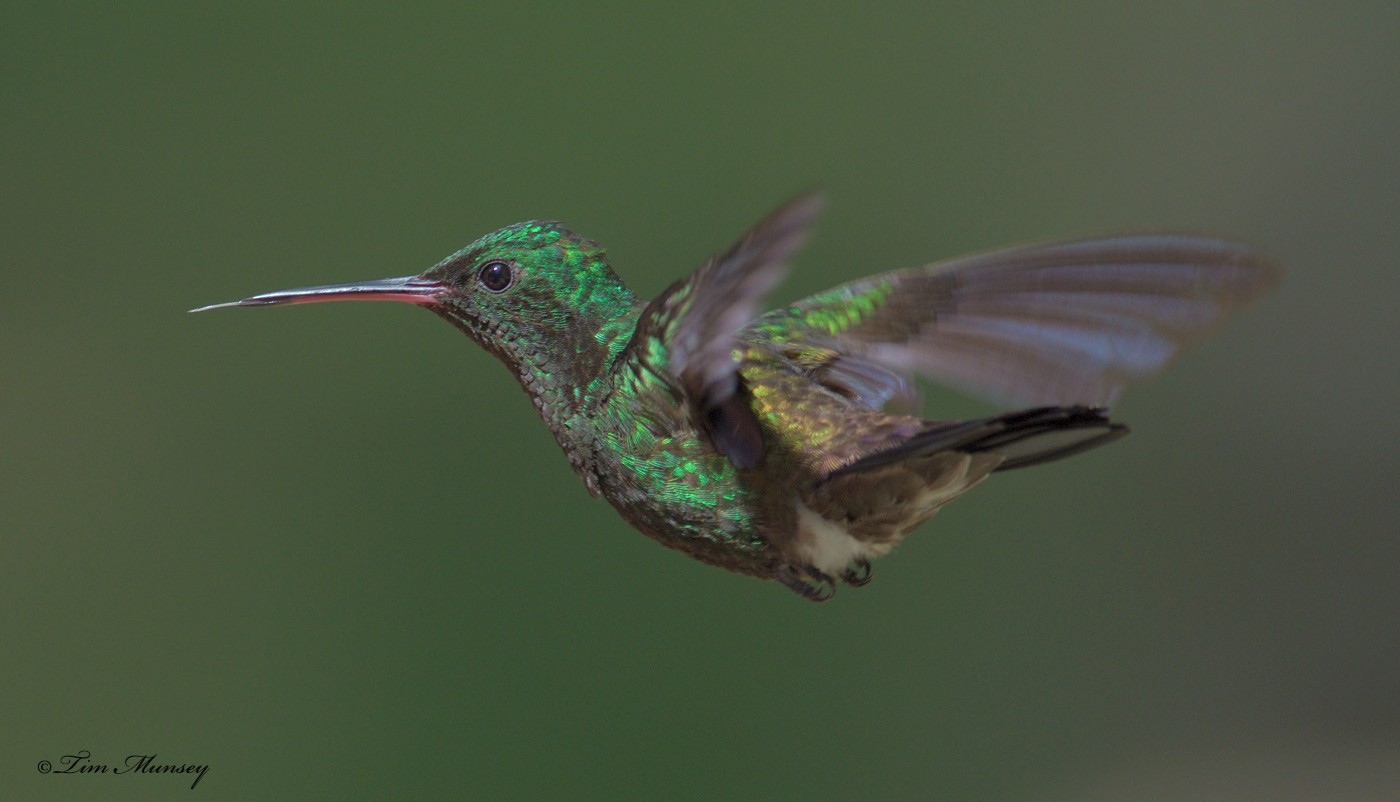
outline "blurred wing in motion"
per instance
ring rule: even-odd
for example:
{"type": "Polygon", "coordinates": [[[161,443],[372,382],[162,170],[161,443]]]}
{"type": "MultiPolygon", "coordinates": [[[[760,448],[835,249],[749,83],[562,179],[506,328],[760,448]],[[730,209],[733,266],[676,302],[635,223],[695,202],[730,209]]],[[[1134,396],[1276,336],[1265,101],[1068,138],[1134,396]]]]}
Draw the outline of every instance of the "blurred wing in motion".
{"type": "Polygon", "coordinates": [[[1202,339],[1228,317],[1277,281],[1277,271],[1262,257],[1242,245],[1212,238],[1182,235],[1112,237],[1001,250],[857,280],[767,314],[753,325],[753,333],[784,345],[792,354],[825,354],[822,364],[836,367],[831,386],[878,408],[907,389],[906,372],[916,373],[1001,405],[1111,405],[1128,382],[1156,373],[1184,346],[1202,339]]]}
{"type": "Polygon", "coordinates": [[[811,194],[796,198],[761,221],[727,251],[710,259],[690,276],[672,285],[644,308],[627,357],[636,360],[657,375],[665,377],[692,407],[693,416],[720,452],[725,453],[738,468],[751,468],[762,458],[762,436],[752,410],[737,397],[740,380],[734,354],[740,332],[758,316],[764,295],[785,276],[788,259],[806,240],[823,203],[819,195],[811,194]]]}

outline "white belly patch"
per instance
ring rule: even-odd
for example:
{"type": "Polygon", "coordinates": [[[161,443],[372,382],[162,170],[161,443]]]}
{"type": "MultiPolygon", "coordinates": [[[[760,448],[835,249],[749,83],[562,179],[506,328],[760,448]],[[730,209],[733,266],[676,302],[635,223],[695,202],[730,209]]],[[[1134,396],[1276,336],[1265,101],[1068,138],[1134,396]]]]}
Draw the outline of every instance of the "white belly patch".
{"type": "MultiPolygon", "coordinates": [[[[863,541],[851,536],[844,527],[825,518],[805,505],[800,499],[795,499],[798,535],[795,552],[809,565],[831,576],[839,576],[858,559],[872,559],[887,554],[897,542],[898,537],[880,542],[863,541]]],[[[915,520],[931,515],[940,507],[982,480],[1000,460],[995,458],[978,461],[970,455],[949,453],[941,456],[949,460],[940,482],[923,488],[913,497],[902,501],[901,505],[915,520]]]]}
{"type": "Polygon", "coordinates": [[[854,538],[842,527],[824,518],[798,500],[796,507],[798,522],[798,553],[808,564],[829,575],[840,576],[852,563],[861,558],[870,559],[887,554],[894,543],[867,543],[854,538]]]}

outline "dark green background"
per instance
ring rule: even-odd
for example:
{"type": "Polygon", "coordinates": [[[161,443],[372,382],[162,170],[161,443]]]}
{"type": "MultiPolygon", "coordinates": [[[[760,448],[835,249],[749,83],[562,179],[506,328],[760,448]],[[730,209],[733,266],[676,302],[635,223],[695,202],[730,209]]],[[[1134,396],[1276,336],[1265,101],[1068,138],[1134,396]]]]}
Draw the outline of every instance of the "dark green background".
{"type": "MultiPolygon", "coordinates": [[[[0,323],[0,795],[7,799],[885,799],[1027,800],[1376,799],[1400,796],[1400,550],[1396,525],[1400,164],[1400,13],[1394,3],[1106,3],[817,7],[807,2],[699,12],[652,5],[447,4],[392,11],[348,7],[8,4],[0,20],[3,156],[0,323]],[[665,552],[588,496],[509,374],[443,323],[411,307],[367,304],[185,315],[186,308],[287,286],[415,273],[485,231],[528,217],[557,217],[609,245],[617,269],[647,296],[692,268],[775,203],[808,186],[826,186],[833,202],[818,236],[779,295],[789,299],[853,277],[1007,243],[1124,228],[1194,228],[1254,241],[1285,264],[1284,287],[1128,399],[1119,412],[1137,431],[1124,443],[1066,463],[998,478],[948,509],[876,568],[876,582],[821,606],[665,552]],[[213,766],[197,790],[170,776],[40,776],[35,765],[83,748],[109,763],[136,751],[213,766]]],[[[934,390],[931,415],[987,410],[934,390]]]]}

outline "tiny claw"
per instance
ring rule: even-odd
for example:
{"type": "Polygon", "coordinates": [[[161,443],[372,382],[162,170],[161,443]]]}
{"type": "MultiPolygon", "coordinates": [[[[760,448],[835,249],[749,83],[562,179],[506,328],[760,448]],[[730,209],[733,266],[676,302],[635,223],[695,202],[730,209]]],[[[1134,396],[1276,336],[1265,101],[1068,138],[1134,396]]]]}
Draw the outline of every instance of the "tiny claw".
{"type": "Polygon", "coordinates": [[[791,590],[805,598],[815,602],[827,601],[835,595],[835,584],[832,577],[811,566],[798,567],[784,562],[775,569],[775,578],[791,590]]]}
{"type": "Polygon", "coordinates": [[[854,587],[860,587],[869,583],[872,578],[872,568],[870,563],[867,559],[861,558],[853,562],[842,574],[842,580],[854,587]]]}

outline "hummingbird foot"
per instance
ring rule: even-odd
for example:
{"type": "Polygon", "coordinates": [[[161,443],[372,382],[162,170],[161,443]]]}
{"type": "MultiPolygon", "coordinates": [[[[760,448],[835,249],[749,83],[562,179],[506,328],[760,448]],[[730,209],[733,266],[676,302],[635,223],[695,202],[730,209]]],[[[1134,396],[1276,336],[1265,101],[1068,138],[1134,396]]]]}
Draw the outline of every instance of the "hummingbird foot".
{"type": "Polygon", "coordinates": [[[842,580],[853,587],[861,587],[869,583],[873,577],[871,564],[867,559],[861,558],[853,562],[842,574],[842,580]]]}
{"type": "Polygon", "coordinates": [[[782,563],[775,569],[775,578],[791,590],[805,598],[815,602],[827,601],[835,595],[835,581],[831,576],[812,566],[797,566],[790,563],[782,563]]]}

